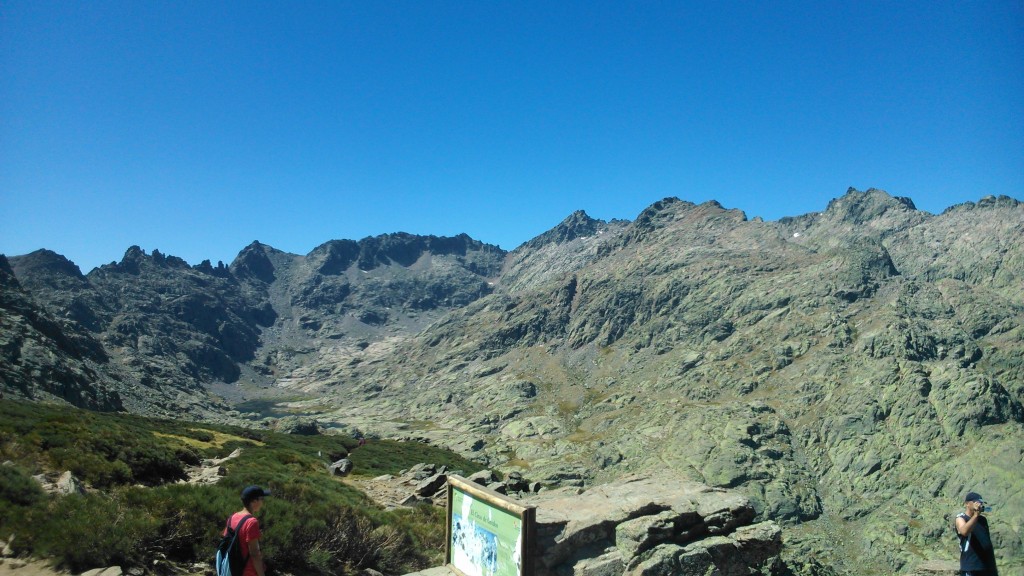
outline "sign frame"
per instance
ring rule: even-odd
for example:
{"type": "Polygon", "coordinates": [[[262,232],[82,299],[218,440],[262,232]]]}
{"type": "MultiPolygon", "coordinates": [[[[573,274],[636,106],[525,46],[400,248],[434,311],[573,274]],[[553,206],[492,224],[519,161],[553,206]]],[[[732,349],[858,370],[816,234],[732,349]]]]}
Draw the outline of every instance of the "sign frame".
{"type": "Polygon", "coordinates": [[[474,574],[468,574],[458,567],[453,560],[453,522],[456,511],[454,505],[456,491],[460,492],[466,497],[470,497],[473,501],[495,509],[503,513],[518,518],[520,525],[520,559],[518,576],[534,576],[536,530],[536,507],[522,503],[457,475],[449,475],[447,481],[446,548],[446,566],[459,576],[478,576],[474,574]]]}

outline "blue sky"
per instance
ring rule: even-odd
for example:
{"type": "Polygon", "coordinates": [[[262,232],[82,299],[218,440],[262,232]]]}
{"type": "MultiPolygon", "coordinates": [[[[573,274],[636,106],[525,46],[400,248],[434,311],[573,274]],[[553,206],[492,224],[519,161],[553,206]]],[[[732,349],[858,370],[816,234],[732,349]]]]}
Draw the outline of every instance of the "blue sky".
{"type": "Polygon", "coordinates": [[[84,270],[118,259],[131,244],[186,258],[229,262],[253,239],[301,255],[327,240],[398,232],[444,235],[463,233],[509,249],[552,227],[577,208],[599,219],[633,218],[645,207],[668,195],[699,203],[711,199],[766,219],[818,211],[851,186],[910,197],[929,213],[994,193],[1024,198],[1024,3],[1019,1],[695,2],[268,2],[3,0],[0,14],[0,253],[17,256],[45,246],[69,257],[84,270]]]}

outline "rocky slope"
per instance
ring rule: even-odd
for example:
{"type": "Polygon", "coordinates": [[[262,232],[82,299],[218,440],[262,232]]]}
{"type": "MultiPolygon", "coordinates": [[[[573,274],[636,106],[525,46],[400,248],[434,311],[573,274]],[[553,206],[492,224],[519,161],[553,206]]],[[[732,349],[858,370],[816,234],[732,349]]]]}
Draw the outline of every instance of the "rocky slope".
{"type": "Polygon", "coordinates": [[[131,248],[121,262],[83,275],[52,252],[12,258],[3,293],[4,389],[19,395],[44,388],[45,379],[25,365],[44,365],[85,375],[80,384],[117,392],[124,407],[145,411],[181,411],[203,417],[222,417],[229,403],[249,398],[276,399],[275,409],[315,413],[322,423],[387,435],[414,435],[456,448],[496,467],[529,469],[529,476],[553,484],[600,484],[633,472],[661,473],[743,492],[758,516],[784,524],[786,562],[799,573],[876,574],[909,569],[922,560],[954,556],[950,519],[968,487],[998,503],[992,521],[1002,559],[1010,571],[1024,566],[1024,327],[1024,204],[1003,196],[955,206],[938,215],[920,212],[909,199],[851,189],[822,212],[764,223],[712,202],[698,205],[671,198],[654,203],[631,222],[593,220],[581,212],[509,254],[471,239],[394,235],[324,244],[302,257],[253,242],[228,266],[189,266],[179,259],[131,248]],[[69,341],[95,353],[72,354],[69,341]]]}
{"type": "MultiPolygon", "coordinates": [[[[69,328],[68,323],[62,321],[34,303],[17,279],[7,259],[0,254],[0,368],[4,392],[45,400],[65,401],[83,407],[100,410],[120,410],[123,406],[117,389],[124,384],[101,368],[110,361],[107,353],[96,339],[69,328]]],[[[69,283],[74,284],[81,275],[77,268],[65,260],[56,259],[52,262],[58,267],[67,267],[69,283]]]]}
{"type": "Polygon", "coordinates": [[[1024,510],[1024,409],[1022,267],[1024,206],[1006,197],[955,207],[938,216],[917,211],[911,202],[873,191],[851,191],[822,213],[772,223],[747,220],[740,211],[667,199],[650,206],[633,223],[609,233],[526,247],[510,255],[517,274],[512,285],[457,311],[387,355],[336,368],[315,387],[308,380],[303,388],[336,398],[338,420],[365,426],[414,425],[426,436],[487,459],[492,465],[521,466],[550,482],[603,482],[633,470],[668,469],[693,480],[744,491],[762,517],[788,522],[791,558],[810,556],[842,573],[885,573],[933,557],[950,557],[950,517],[968,487],[999,495],[999,545],[1007,562],[1021,563],[1024,510]],[[581,264],[561,267],[555,254],[581,264]]]}
{"type": "MultiPolygon", "coordinates": [[[[83,276],[76,266],[62,256],[43,250],[10,259],[11,268],[19,281],[20,295],[36,316],[59,318],[60,335],[45,334],[31,347],[22,345],[16,354],[26,364],[46,363],[57,358],[61,366],[75,366],[79,362],[60,362],[61,337],[88,343],[93,355],[85,359],[93,377],[84,380],[110,381],[118,402],[102,404],[63,395],[70,403],[88,408],[121,409],[170,417],[188,414],[199,417],[225,412],[229,406],[207,393],[203,383],[214,380],[233,381],[239,377],[238,362],[252,358],[258,341],[259,321],[273,310],[252,308],[223,268],[214,269],[207,264],[193,268],[179,258],[165,256],[155,250],[150,256],[135,246],[129,249],[120,263],[107,265],[83,276]]],[[[5,388],[18,395],[33,398],[54,380],[42,372],[3,370],[5,388]]],[[[19,297],[18,289],[4,290],[5,298],[19,297]]]]}

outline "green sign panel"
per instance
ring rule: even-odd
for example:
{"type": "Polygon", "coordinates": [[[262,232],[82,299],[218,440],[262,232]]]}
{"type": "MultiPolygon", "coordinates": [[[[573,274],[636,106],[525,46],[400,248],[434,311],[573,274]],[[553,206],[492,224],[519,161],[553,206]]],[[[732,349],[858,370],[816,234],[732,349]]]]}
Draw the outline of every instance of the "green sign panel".
{"type": "Polygon", "coordinates": [[[480,490],[463,488],[455,484],[450,493],[450,526],[449,557],[451,565],[466,576],[524,576],[523,563],[525,550],[524,545],[524,514],[515,513],[504,508],[490,495],[480,490]]]}

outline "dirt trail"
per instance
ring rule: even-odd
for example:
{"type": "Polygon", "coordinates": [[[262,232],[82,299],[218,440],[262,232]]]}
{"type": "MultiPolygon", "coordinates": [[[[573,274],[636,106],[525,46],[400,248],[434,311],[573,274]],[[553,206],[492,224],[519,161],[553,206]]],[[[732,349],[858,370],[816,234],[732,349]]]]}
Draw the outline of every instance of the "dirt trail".
{"type": "MultiPolygon", "coordinates": [[[[2,558],[0,562],[0,576],[72,576],[71,572],[64,570],[56,570],[47,562],[43,560],[26,560],[10,558],[2,558]]],[[[190,570],[187,565],[176,569],[174,573],[180,576],[204,576],[204,571],[195,571],[194,567],[190,570]]],[[[115,569],[111,568],[102,572],[99,576],[106,576],[118,573],[115,569]]]]}
{"type": "Polygon", "coordinates": [[[0,576],[68,576],[70,572],[62,571],[57,571],[51,568],[48,563],[41,561],[35,561],[27,562],[10,558],[5,558],[0,564],[0,576]]]}

